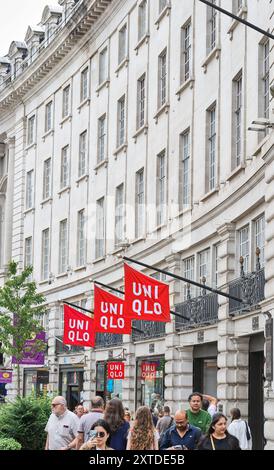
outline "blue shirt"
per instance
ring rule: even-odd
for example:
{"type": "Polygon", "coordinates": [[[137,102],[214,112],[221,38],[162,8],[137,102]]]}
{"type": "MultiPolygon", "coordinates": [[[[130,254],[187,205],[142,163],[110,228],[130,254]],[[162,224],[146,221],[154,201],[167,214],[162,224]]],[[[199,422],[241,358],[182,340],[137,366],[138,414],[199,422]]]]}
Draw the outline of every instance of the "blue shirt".
{"type": "Polygon", "coordinates": [[[127,445],[127,439],[128,431],[130,427],[130,425],[126,420],[111,436],[110,443],[110,447],[115,450],[125,450],[127,445]]]}
{"type": "Polygon", "coordinates": [[[198,442],[201,436],[201,430],[193,426],[188,424],[188,428],[186,432],[183,437],[180,437],[175,425],[169,428],[164,434],[160,442],[160,451],[176,445],[186,446],[187,448],[191,450],[195,449],[198,442]]]}

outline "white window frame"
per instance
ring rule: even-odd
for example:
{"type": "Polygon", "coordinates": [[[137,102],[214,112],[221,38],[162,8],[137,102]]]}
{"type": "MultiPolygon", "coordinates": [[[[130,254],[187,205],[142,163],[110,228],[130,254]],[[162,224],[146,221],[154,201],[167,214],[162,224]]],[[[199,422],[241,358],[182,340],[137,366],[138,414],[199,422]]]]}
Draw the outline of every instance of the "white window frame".
{"type": "Polygon", "coordinates": [[[43,176],[43,200],[45,200],[51,197],[51,158],[49,158],[44,161],[43,176]]]}
{"type": "Polygon", "coordinates": [[[124,94],[118,101],[117,108],[118,121],[117,124],[117,147],[119,147],[125,143],[126,129],[126,99],[124,94]]]}
{"type": "Polygon", "coordinates": [[[191,18],[182,26],[181,31],[181,78],[180,82],[182,84],[191,78],[191,70],[192,64],[191,65],[192,56],[191,58],[192,46],[192,29],[191,18]]]}
{"type": "Polygon", "coordinates": [[[160,108],[166,103],[167,99],[167,94],[168,90],[167,89],[168,85],[167,62],[167,48],[165,48],[161,53],[159,56],[158,61],[158,108],[160,108]]]}
{"type": "Polygon", "coordinates": [[[61,221],[60,220],[59,229],[59,261],[58,266],[59,274],[61,274],[67,272],[68,264],[68,221],[69,220],[65,219],[61,221]]]}
{"type": "Polygon", "coordinates": [[[156,225],[158,226],[163,225],[166,221],[166,186],[167,182],[166,167],[166,150],[164,150],[159,154],[157,156],[157,181],[156,188],[157,192],[156,196],[157,206],[157,218],[156,225]]]}
{"type": "Polygon", "coordinates": [[[108,47],[106,46],[103,50],[99,52],[99,85],[100,85],[106,81],[108,77],[108,47]]]}
{"type": "Polygon", "coordinates": [[[34,204],[34,170],[31,170],[27,172],[26,177],[26,197],[25,206],[26,210],[33,208],[34,204]]]}
{"type": "Polygon", "coordinates": [[[141,128],[145,125],[146,100],[146,75],[145,73],[138,79],[137,84],[137,130],[141,128]]]}
{"type": "Polygon", "coordinates": [[[63,89],[62,104],[62,118],[69,116],[70,112],[70,85],[68,85],[63,89]]]}
{"type": "Polygon", "coordinates": [[[98,120],[98,154],[97,163],[100,163],[106,159],[106,149],[107,143],[106,139],[107,135],[107,131],[106,127],[107,123],[106,118],[106,114],[103,114],[98,120]]]}
{"type": "Polygon", "coordinates": [[[35,114],[28,119],[28,136],[27,141],[28,145],[32,145],[33,144],[35,140],[34,141],[35,125],[35,114]]]}
{"type": "Polygon", "coordinates": [[[78,176],[79,178],[85,175],[87,170],[86,168],[87,162],[87,130],[86,130],[80,134],[79,139],[79,152],[78,171],[78,176]]]}
{"type": "Polygon", "coordinates": [[[25,238],[24,257],[24,267],[31,266],[33,265],[33,261],[32,244],[32,236],[25,238]]]}
{"type": "Polygon", "coordinates": [[[70,178],[70,169],[69,150],[69,145],[67,145],[61,149],[61,163],[60,182],[60,189],[62,189],[69,186],[70,178]]]}
{"type": "Polygon", "coordinates": [[[145,228],[145,190],[144,167],[136,173],[136,185],[135,208],[136,219],[135,224],[135,234],[136,238],[140,238],[140,237],[144,236],[145,228]]]}
{"type": "Polygon", "coordinates": [[[85,101],[88,97],[89,95],[88,90],[89,78],[88,73],[89,75],[89,67],[87,66],[81,71],[80,82],[80,102],[81,102],[85,101]]]}
{"type": "Polygon", "coordinates": [[[103,197],[96,201],[96,233],[95,254],[95,258],[101,258],[105,256],[105,198],[103,197]]]}
{"type": "Polygon", "coordinates": [[[53,102],[52,100],[48,102],[45,107],[45,133],[49,132],[53,127],[53,102]]]}
{"type": "Polygon", "coordinates": [[[118,247],[120,243],[124,240],[125,232],[125,228],[124,223],[125,225],[124,202],[124,185],[123,183],[116,187],[115,202],[115,246],[118,247]]]}
{"type": "Polygon", "coordinates": [[[41,279],[46,281],[49,277],[50,267],[50,233],[49,228],[42,230],[42,237],[41,258],[41,279]]]}
{"type": "Polygon", "coordinates": [[[85,210],[83,209],[79,211],[78,210],[77,225],[77,266],[84,266],[86,262],[86,244],[85,223],[85,210]]]}
{"type": "Polygon", "coordinates": [[[241,164],[243,149],[243,140],[242,131],[243,133],[242,124],[242,113],[243,95],[243,91],[242,87],[243,83],[242,76],[242,72],[240,72],[234,80],[232,84],[233,88],[233,134],[232,132],[233,138],[233,162],[232,169],[236,168],[241,164]]]}
{"type": "Polygon", "coordinates": [[[119,65],[126,59],[127,55],[127,34],[128,32],[127,27],[127,23],[125,23],[119,31],[118,34],[118,65],[119,65]]]}
{"type": "Polygon", "coordinates": [[[144,1],[141,1],[138,7],[138,41],[140,41],[147,33],[147,26],[148,8],[148,4],[147,0],[142,0],[144,1]]]}

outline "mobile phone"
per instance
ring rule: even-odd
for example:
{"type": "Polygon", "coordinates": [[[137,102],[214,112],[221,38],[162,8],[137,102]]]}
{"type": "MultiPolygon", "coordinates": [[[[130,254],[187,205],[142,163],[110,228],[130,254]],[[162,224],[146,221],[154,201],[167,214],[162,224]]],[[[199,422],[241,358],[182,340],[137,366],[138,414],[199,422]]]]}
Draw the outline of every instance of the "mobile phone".
{"type": "Polygon", "coordinates": [[[183,448],[182,445],[176,445],[172,447],[174,448],[173,449],[177,450],[181,450],[183,448]]]}
{"type": "Polygon", "coordinates": [[[95,430],[90,430],[89,435],[89,439],[92,440],[97,436],[97,431],[95,430]]]}

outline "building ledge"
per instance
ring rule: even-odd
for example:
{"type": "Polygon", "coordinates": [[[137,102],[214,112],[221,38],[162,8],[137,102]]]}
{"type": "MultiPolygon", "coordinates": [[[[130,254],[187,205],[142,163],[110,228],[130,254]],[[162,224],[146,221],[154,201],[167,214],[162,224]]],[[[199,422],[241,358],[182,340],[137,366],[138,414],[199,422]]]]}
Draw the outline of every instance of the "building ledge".
{"type": "Polygon", "coordinates": [[[216,187],[205,194],[200,200],[200,202],[204,202],[219,191],[219,186],[216,187]]]}
{"type": "Polygon", "coordinates": [[[23,211],[24,217],[28,214],[30,213],[34,214],[35,210],[35,207],[30,207],[32,208],[29,208],[23,211]]]}
{"type": "Polygon", "coordinates": [[[138,41],[138,42],[134,49],[136,53],[136,55],[138,55],[140,47],[145,43],[147,44],[149,42],[149,38],[150,36],[148,32],[138,41]]]}
{"type": "Polygon", "coordinates": [[[136,238],[129,243],[132,245],[133,245],[139,242],[143,241],[147,240],[146,239],[145,235],[143,235],[141,236],[137,238],[136,238]]]}
{"type": "Polygon", "coordinates": [[[57,278],[55,279],[59,279],[63,278],[68,277],[68,272],[62,272],[64,273],[60,273],[55,276],[57,278]]]}
{"type": "Polygon", "coordinates": [[[53,136],[54,134],[54,129],[51,129],[47,131],[42,137],[42,141],[45,142],[46,138],[49,136],[53,136]]]}
{"type": "Polygon", "coordinates": [[[163,113],[168,114],[170,106],[171,105],[167,102],[166,102],[158,109],[156,113],[153,117],[155,120],[155,124],[159,124],[158,123],[159,118],[163,113]]]}
{"type": "Polygon", "coordinates": [[[148,124],[145,124],[141,127],[140,127],[132,137],[133,137],[135,144],[137,140],[137,138],[138,138],[140,134],[144,133],[146,135],[148,131],[148,124]]]}
{"type": "Polygon", "coordinates": [[[26,153],[33,148],[34,149],[36,149],[37,145],[36,142],[34,142],[30,144],[25,148],[25,151],[26,153]]]}
{"type": "Polygon", "coordinates": [[[155,23],[155,24],[157,27],[158,30],[161,22],[165,16],[169,16],[170,14],[171,7],[171,3],[169,1],[166,6],[164,8],[160,13],[155,23]]]}
{"type": "Polygon", "coordinates": [[[89,175],[87,174],[85,174],[81,176],[76,180],[76,184],[78,188],[80,182],[84,181],[87,182],[89,178],[89,175]]]}
{"type": "Polygon", "coordinates": [[[64,187],[58,191],[59,198],[61,198],[61,195],[66,192],[69,193],[71,188],[71,186],[69,185],[64,187]]]}
{"type": "Polygon", "coordinates": [[[102,167],[107,168],[108,164],[108,159],[106,158],[104,159],[97,164],[94,168],[95,174],[97,174],[98,170],[102,167]]]}
{"type": "Polygon", "coordinates": [[[219,59],[221,48],[218,44],[211,52],[210,50],[210,52],[202,63],[202,66],[204,70],[204,74],[205,73],[207,72],[207,68],[210,62],[215,58],[216,60],[219,59]]]}
{"type": "Polygon", "coordinates": [[[99,257],[93,260],[92,263],[92,264],[96,264],[102,261],[106,261],[105,260],[106,257],[104,256],[100,256],[102,257],[99,257]]]}
{"type": "Polygon", "coordinates": [[[190,77],[190,78],[185,81],[185,82],[181,84],[176,93],[178,100],[178,102],[181,98],[181,94],[188,88],[193,89],[194,85],[194,78],[190,77]]]}
{"type": "Polygon", "coordinates": [[[234,177],[241,173],[246,167],[245,163],[242,163],[236,167],[230,174],[227,178],[227,181],[231,181],[234,177]]]}
{"type": "Polygon", "coordinates": [[[88,97],[80,103],[77,109],[79,114],[80,113],[81,113],[82,108],[87,105],[88,107],[90,104],[90,98],[88,97]]]}
{"type": "Polygon", "coordinates": [[[86,271],[87,268],[86,265],[80,265],[82,266],[77,266],[76,269],[75,267],[73,271],[76,272],[82,271],[86,271]]]}
{"type": "Polygon", "coordinates": [[[119,73],[125,66],[127,69],[129,61],[129,57],[127,55],[120,63],[117,68],[116,67],[115,73],[118,78],[119,75],[119,73]]]}
{"type": "Polygon", "coordinates": [[[49,203],[50,205],[52,202],[52,197],[47,197],[49,198],[44,199],[40,204],[43,209],[43,206],[49,203]]]}
{"type": "Polygon", "coordinates": [[[105,80],[100,84],[99,85],[96,90],[97,98],[99,95],[101,90],[106,87],[107,88],[109,88],[110,81],[108,77],[106,80],[105,80]]]}
{"type": "Polygon", "coordinates": [[[65,122],[69,121],[70,123],[72,120],[72,114],[68,114],[68,115],[62,118],[62,121],[61,119],[59,126],[60,124],[60,128],[62,128],[65,122]]]}
{"type": "MultiPolygon", "coordinates": [[[[230,36],[230,40],[234,39],[233,38],[233,33],[235,29],[240,22],[235,19],[233,19],[233,20],[231,23],[227,32],[230,36]]],[[[240,10],[237,12],[237,16],[244,19],[248,16],[247,15],[248,10],[246,6],[242,6],[240,10]]]]}
{"type": "Polygon", "coordinates": [[[124,143],[118,147],[117,147],[113,153],[114,157],[115,155],[115,161],[117,158],[118,154],[123,152],[126,153],[128,145],[126,141],[125,143],[124,143]]]}

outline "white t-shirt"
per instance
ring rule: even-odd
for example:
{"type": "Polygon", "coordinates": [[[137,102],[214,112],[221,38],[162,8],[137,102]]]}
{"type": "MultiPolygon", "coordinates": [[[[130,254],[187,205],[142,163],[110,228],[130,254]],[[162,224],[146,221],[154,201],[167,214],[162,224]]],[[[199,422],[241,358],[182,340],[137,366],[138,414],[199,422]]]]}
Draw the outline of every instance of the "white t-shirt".
{"type": "Polygon", "coordinates": [[[51,415],[46,426],[45,430],[48,434],[48,450],[58,450],[62,448],[62,447],[66,447],[73,441],[77,434],[79,424],[79,420],[77,416],[73,412],[66,410],[64,414],[58,417],[53,412],[51,415]]]}
{"type": "MultiPolygon", "coordinates": [[[[252,438],[248,439],[247,441],[246,430],[246,424],[244,420],[240,419],[236,419],[232,421],[228,427],[228,432],[234,436],[239,439],[240,448],[243,450],[251,450],[252,448],[252,438]]],[[[249,432],[251,437],[250,427],[248,427],[249,432]]]]}

